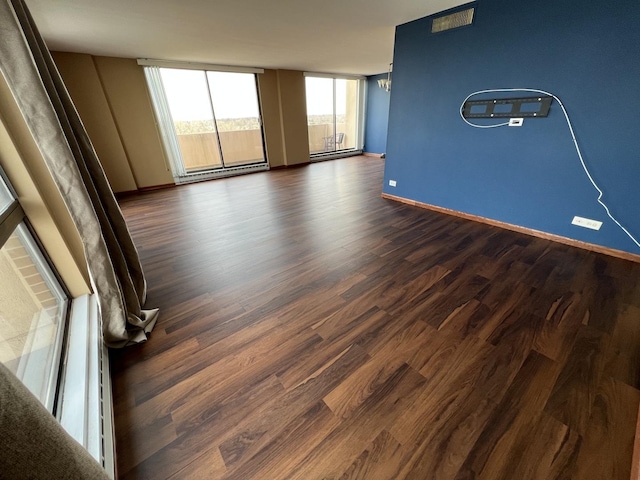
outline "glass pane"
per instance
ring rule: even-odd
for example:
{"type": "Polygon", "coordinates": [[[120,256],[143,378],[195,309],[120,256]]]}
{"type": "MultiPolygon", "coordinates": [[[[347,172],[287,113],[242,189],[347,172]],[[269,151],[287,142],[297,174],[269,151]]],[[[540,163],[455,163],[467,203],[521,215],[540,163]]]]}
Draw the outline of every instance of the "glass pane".
{"type": "Polygon", "coordinates": [[[40,400],[51,411],[52,409],[59,364],[64,324],[66,318],[67,298],[25,226],[21,223],[0,250],[0,359],[40,400]]]}
{"type": "Polygon", "coordinates": [[[208,71],[207,75],[209,82],[211,95],[225,167],[262,162],[265,161],[260,120],[260,114],[255,77],[255,74],[222,72],[214,72],[208,71]]]}
{"type": "Polygon", "coordinates": [[[163,85],[180,147],[184,165],[187,172],[189,172],[222,167],[213,117],[206,78],[204,71],[160,68],[163,85]]]}
{"type": "Polygon", "coordinates": [[[8,206],[12,203],[14,199],[11,193],[4,182],[0,175],[0,214],[5,211],[8,206]]]}
{"type": "Polygon", "coordinates": [[[335,151],[334,110],[334,105],[333,88],[334,80],[330,78],[306,77],[306,96],[308,123],[309,147],[311,154],[335,151]]]}
{"type": "Polygon", "coordinates": [[[336,79],[335,85],[336,91],[336,138],[335,142],[336,150],[349,149],[353,149],[357,148],[357,132],[358,128],[357,124],[358,116],[358,86],[359,82],[356,80],[336,79]]]}

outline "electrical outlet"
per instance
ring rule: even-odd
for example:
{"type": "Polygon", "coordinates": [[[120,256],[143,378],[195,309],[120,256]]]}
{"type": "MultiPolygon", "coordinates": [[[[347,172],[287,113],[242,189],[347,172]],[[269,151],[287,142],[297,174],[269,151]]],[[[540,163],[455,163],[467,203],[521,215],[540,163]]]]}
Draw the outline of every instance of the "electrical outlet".
{"type": "Polygon", "coordinates": [[[577,216],[574,217],[571,223],[575,225],[594,230],[598,230],[602,227],[602,222],[598,221],[577,216]]]}
{"type": "Polygon", "coordinates": [[[389,180],[389,186],[394,187],[396,187],[397,183],[396,180],[389,180]]]}
{"type": "Polygon", "coordinates": [[[523,118],[510,118],[508,126],[515,126],[519,127],[523,125],[523,118]]]}

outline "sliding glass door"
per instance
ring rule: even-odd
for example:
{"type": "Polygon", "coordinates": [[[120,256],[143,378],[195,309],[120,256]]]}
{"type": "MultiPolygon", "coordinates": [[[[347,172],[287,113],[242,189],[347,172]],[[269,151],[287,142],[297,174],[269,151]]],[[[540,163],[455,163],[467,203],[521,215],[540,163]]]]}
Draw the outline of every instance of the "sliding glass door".
{"type": "MultiPolygon", "coordinates": [[[[179,158],[171,163],[180,162],[174,176],[178,176],[255,164],[266,163],[256,80],[255,74],[169,68],[159,68],[160,88],[156,88],[154,99],[157,103],[166,102],[170,119],[158,119],[170,122],[176,142],[173,154],[179,158]],[[158,99],[158,91],[163,98],[158,99]]],[[[156,112],[164,111],[156,105],[156,112]]]]}
{"type": "Polygon", "coordinates": [[[306,77],[306,93],[309,146],[311,155],[336,150],[332,146],[330,149],[330,141],[336,133],[335,128],[334,89],[333,90],[334,79],[330,78],[306,77]]]}
{"type": "Polygon", "coordinates": [[[217,130],[212,107],[206,75],[204,71],[164,68],[160,70],[162,81],[179,146],[184,170],[188,173],[209,169],[219,168],[223,167],[219,146],[217,130]]]}
{"type": "Polygon", "coordinates": [[[256,86],[255,75],[242,73],[220,72],[208,71],[207,75],[213,108],[215,115],[219,141],[224,165],[228,167],[263,162],[265,161],[259,104],[256,86]]]}
{"type": "Polygon", "coordinates": [[[306,76],[306,93],[309,141],[309,148],[312,156],[358,149],[360,123],[360,80],[352,79],[306,76]]]}

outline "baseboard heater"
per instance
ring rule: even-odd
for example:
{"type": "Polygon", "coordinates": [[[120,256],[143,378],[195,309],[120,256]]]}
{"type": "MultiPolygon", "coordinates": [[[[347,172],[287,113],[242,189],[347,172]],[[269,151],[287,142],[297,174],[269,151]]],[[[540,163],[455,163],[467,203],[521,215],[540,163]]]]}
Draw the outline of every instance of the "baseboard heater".
{"type": "Polygon", "coordinates": [[[63,368],[57,417],[61,424],[70,435],[83,446],[105,469],[110,478],[115,479],[115,447],[112,394],[108,350],[103,341],[97,303],[94,295],[86,295],[73,300],[69,324],[69,338],[63,368]]]}
{"type": "Polygon", "coordinates": [[[339,151],[335,152],[325,153],[312,154],[310,157],[310,161],[313,162],[343,158],[360,155],[362,154],[362,150],[350,150],[346,151],[339,151]]]}
{"type": "Polygon", "coordinates": [[[175,183],[178,185],[199,182],[218,178],[222,178],[244,174],[269,170],[269,165],[265,163],[248,165],[200,172],[189,173],[185,175],[177,177],[174,177],[175,183]]]}

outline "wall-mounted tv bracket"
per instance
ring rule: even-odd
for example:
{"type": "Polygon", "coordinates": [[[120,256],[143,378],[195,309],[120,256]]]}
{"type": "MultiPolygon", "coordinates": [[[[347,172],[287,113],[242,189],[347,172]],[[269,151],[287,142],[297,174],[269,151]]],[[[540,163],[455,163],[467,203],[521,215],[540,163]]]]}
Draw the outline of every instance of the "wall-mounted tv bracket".
{"type": "Polygon", "coordinates": [[[468,118],[529,118],[546,117],[549,112],[553,97],[549,96],[538,96],[534,97],[512,98],[476,100],[470,100],[466,101],[463,107],[463,117],[468,118]]]}

